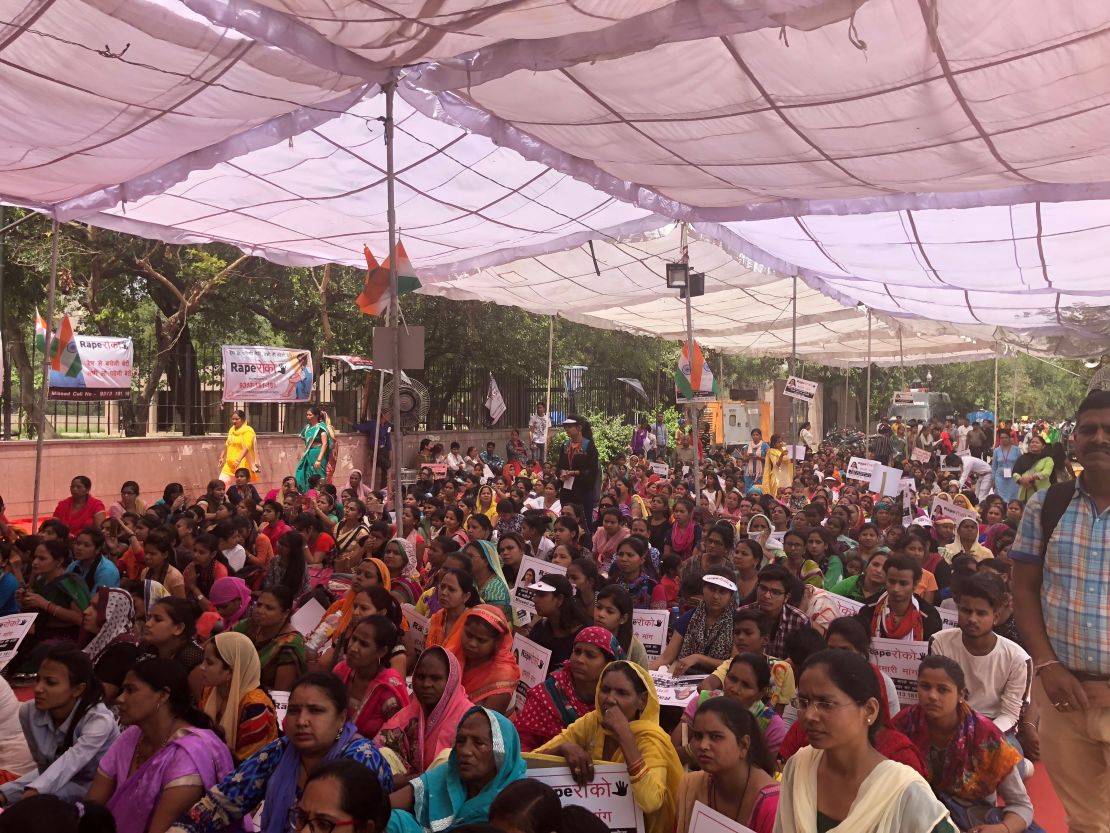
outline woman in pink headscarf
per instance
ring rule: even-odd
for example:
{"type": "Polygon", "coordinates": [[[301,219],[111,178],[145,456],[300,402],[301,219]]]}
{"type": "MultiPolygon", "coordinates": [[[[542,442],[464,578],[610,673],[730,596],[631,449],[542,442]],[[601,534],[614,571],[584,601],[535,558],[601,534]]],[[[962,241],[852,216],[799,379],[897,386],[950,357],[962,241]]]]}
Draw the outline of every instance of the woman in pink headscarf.
{"type": "Polygon", "coordinates": [[[223,577],[214,582],[208,599],[213,604],[223,621],[223,631],[229,631],[245,617],[250,607],[251,601],[251,592],[244,580],[236,577],[223,577]]]}

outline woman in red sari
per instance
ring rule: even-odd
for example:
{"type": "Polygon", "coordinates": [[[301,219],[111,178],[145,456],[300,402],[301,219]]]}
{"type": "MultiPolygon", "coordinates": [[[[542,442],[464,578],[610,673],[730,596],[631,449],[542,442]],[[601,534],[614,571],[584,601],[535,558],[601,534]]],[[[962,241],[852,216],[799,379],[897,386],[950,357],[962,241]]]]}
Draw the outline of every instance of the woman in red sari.
{"type": "Polygon", "coordinates": [[[106,507],[101,501],[91,495],[91,481],[87,476],[80,475],[73,478],[70,485],[70,497],[59,502],[54,510],[53,517],[59,520],[67,526],[72,537],[82,530],[92,526],[99,528],[106,515],[106,507]]]}
{"type": "Polygon", "coordinates": [[[624,653],[614,635],[606,629],[598,626],[590,626],[579,631],[575,638],[571,656],[567,663],[549,675],[542,683],[531,688],[523,706],[513,717],[521,742],[522,751],[529,752],[555,737],[577,719],[594,710],[594,700],[597,684],[604,669],[611,662],[625,659],[624,653]]]}
{"type": "Polygon", "coordinates": [[[368,738],[374,737],[386,721],[408,704],[409,699],[404,677],[389,666],[388,659],[399,639],[399,629],[385,616],[369,616],[357,623],[347,644],[345,659],[335,667],[334,672],[348,687],[348,719],[356,725],[361,735],[368,738]]]}
{"type": "Polygon", "coordinates": [[[506,714],[509,710],[513,694],[520,678],[520,670],[512,652],[512,632],[507,619],[500,609],[492,605],[482,604],[470,609],[444,645],[460,660],[463,687],[473,704],[506,714]]]}

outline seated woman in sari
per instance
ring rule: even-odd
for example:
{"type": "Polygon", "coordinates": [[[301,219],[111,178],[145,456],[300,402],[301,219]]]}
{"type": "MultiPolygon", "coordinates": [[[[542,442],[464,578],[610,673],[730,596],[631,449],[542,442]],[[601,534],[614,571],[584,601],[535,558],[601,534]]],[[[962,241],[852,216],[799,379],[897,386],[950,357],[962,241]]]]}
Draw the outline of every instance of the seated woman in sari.
{"type": "Polygon", "coordinates": [[[549,741],[581,717],[595,710],[594,697],[603,669],[612,662],[626,658],[616,637],[605,628],[598,626],[590,626],[579,631],[575,637],[570,657],[566,664],[549,675],[544,682],[529,689],[523,707],[512,716],[519,734],[523,751],[529,752],[549,741]]]}
{"type": "Polygon", "coordinates": [[[275,707],[270,697],[260,686],[260,662],[253,644],[244,634],[233,632],[218,634],[205,644],[202,667],[205,687],[199,699],[200,708],[223,732],[223,740],[237,764],[254,754],[263,746],[277,738],[278,732],[275,707]]]}
{"type": "Polygon", "coordinates": [[[966,702],[967,692],[964,671],[952,658],[931,654],[919,666],[918,704],[904,709],[894,718],[894,725],[914,742],[927,762],[929,782],[938,798],[947,806],[958,829],[966,831],[998,827],[999,831],[1043,833],[1043,829],[1033,822],[1033,808],[1018,766],[1023,755],[1004,738],[991,719],[974,711],[966,702]]]}
{"type": "Polygon", "coordinates": [[[868,661],[851,651],[828,649],[813,654],[803,668],[793,702],[812,744],[799,750],[785,765],[774,833],[955,833],[946,808],[934,796],[929,784],[913,769],[885,758],[871,745],[883,706],[879,681],[868,661]]]}
{"type": "Polygon", "coordinates": [[[682,774],[682,767],[669,737],[659,725],[660,706],[651,677],[645,669],[627,660],[608,664],[601,677],[595,696],[595,710],[580,718],[557,736],[534,751],[543,759],[564,758],[576,780],[583,785],[592,781],[595,762],[627,763],[634,796],[644,815],[646,833],[673,833],[675,817],[675,799],[682,774]]]}
{"type": "Polygon", "coordinates": [[[92,659],[94,666],[112,646],[121,643],[136,645],[138,641],[133,632],[135,613],[134,604],[131,594],[126,590],[119,588],[100,588],[91,603],[83,612],[82,628],[92,637],[82,650],[92,659]]]}
{"type": "Polygon", "coordinates": [[[504,576],[496,546],[488,540],[473,540],[464,547],[464,552],[470,557],[471,569],[483,603],[494,606],[500,609],[508,621],[512,621],[511,598],[509,588],[504,576]]]}
{"type": "Polygon", "coordinates": [[[390,590],[402,604],[415,604],[423,592],[420,582],[419,569],[416,558],[415,547],[412,542],[404,538],[398,537],[390,540],[386,545],[383,559],[392,577],[390,590]]]}
{"type": "Polygon", "coordinates": [[[690,745],[692,757],[701,770],[684,775],[678,789],[675,833],[687,833],[695,803],[700,802],[758,833],[772,833],[778,805],[779,787],[774,778],[774,758],[763,742],[761,730],[750,710],[737,701],[725,696],[706,701],[698,708],[693,722],[690,745]]]}
{"type": "Polygon", "coordinates": [[[507,619],[499,608],[485,603],[468,611],[445,645],[459,660],[462,670],[462,684],[470,700],[477,705],[505,713],[509,710],[513,694],[520,677],[520,671],[512,651],[512,633],[507,619]]]}
{"type": "Polygon", "coordinates": [[[215,724],[192,704],[187,675],[182,667],[171,659],[148,658],[139,662],[127,673],[118,702],[119,720],[127,727],[100,761],[95,778],[86,799],[106,805],[115,818],[118,833],[164,833],[172,823],[210,788],[234,768],[230,753],[213,729],[215,724]]]}
{"type": "Polygon", "coordinates": [[[249,758],[204,795],[169,829],[174,833],[219,833],[239,825],[264,802],[260,833],[288,833],[289,813],[303,790],[309,773],[320,763],[337,758],[350,759],[373,771],[385,794],[392,792],[393,784],[389,767],[372,742],[359,736],[355,726],[346,720],[346,692],[342,683],[331,673],[313,672],[302,677],[293,686],[283,727],[285,734],[249,758]]]}
{"type": "Polygon", "coordinates": [[[387,830],[391,833],[435,833],[463,825],[488,823],[490,804],[506,785],[525,777],[526,771],[516,730],[506,717],[488,709],[472,707],[459,724],[453,748],[445,765],[432,769],[391,795],[390,799],[393,809],[387,830]]]}
{"type": "Polygon", "coordinates": [[[348,716],[364,737],[374,737],[387,720],[408,703],[409,699],[404,677],[389,666],[389,658],[398,642],[399,630],[385,615],[373,615],[357,622],[347,645],[345,659],[336,666],[333,673],[347,686],[348,716]]]}
{"type": "Polygon", "coordinates": [[[412,676],[412,697],[405,706],[385,723],[374,740],[393,770],[395,785],[400,786],[432,768],[453,746],[457,729],[463,716],[474,707],[463,689],[461,668],[455,656],[441,646],[427,648],[419,657],[412,676]]]}
{"type": "Polygon", "coordinates": [[[388,590],[390,583],[388,570],[378,559],[366,559],[359,562],[352,571],[350,589],[327,608],[320,622],[306,638],[306,653],[308,665],[311,670],[330,670],[338,660],[336,656],[336,643],[344,635],[348,635],[353,622],[353,612],[356,595],[369,587],[383,585],[388,590]]]}
{"type": "Polygon", "coordinates": [[[261,686],[268,690],[289,690],[293,682],[305,671],[306,663],[303,637],[290,623],[293,599],[291,590],[280,585],[261,592],[250,617],[237,625],[233,631],[247,635],[255,645],[261,664],[261,686]]]}
{"type": "MultiPolygon", "coordinates": [[[[22,599],[22,610],[38,613],[34,626],[33,644],[59,640],[78,642],[84,612],[90,602],[90,591],[85,582],[77,575],[65,571],[71,555],[65,540],[41,540],[35,547],[31,564],[31,579],[22,599]]],[[[31,645],[24,645],[24,653],[31,645]]]]}

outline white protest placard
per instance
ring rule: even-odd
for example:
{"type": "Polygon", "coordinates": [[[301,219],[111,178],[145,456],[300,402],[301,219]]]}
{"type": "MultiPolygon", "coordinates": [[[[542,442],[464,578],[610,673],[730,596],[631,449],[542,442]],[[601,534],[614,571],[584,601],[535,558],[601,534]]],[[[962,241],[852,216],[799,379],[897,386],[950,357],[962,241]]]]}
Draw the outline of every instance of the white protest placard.
{"type": "Polygon", "coordinates": [[[856,615],[862,607],[863,603],[837,594],[829,593],[830,597],[837,607],[842,617],[851,617],[856,615]]]}
{"type": "Polygon", "coordinates": [[[70,333],[66,339],[66,324],[64,324],[56,337],[61,345],[63,357],[55,360],[49,373],[48,399],[70,401],[110,401],[130,398],[133,369],[133,339],[92,336],[70,333]]]}
{"type": "Polygon", "coordinates": [[[801,462],[805,460],[807,450],[807,446],[801,443],[801,445],[787,446],[789,458],[796,462],[801,462]]]}
{"type": "Polygon", "coordinates": [[[425,645],[430,626],[430,619],[420,614],[412,604],[402,604],[401,609],[410,626],[409,631],[410,646],[415,653],[421,652],[425,645]]]}
{"type": "Polygon", "coordinates": [[[653,462],[649,464],[652,472],[662,478],[668,477],[670,472],[670,468],[668,464],[664,462],[653,462]]]}
{"type": "Polygon", "coordinates": [[[705,674],[693,675],[673,676],[667,671],[661,669],[656,671],[651,671],[650,674],[655,685],[660,706],[672,706],[685,707],[690,701],[698,696],[698,686],[705,678],[705,674]]]}
{"type": "Polygon", "coordinates": [[[943,515],[954,520],[958,523],[965,518],[969,518],[979,522],[979,517],[976,512],[957,505],[950,501],[942,499],[939,495],[934,499],[930,512],[930,517],[935,521],[937,517],[943,515]]]}
{"type": "Polygon", "coordinates": [[[907,490],[913,493],[917,493],[916,481],[911,477],[907,477],[903,476],[899,482],[899,493],[907,490]]]}
{"type": "Polygon", "coordinates": [[[234,346],[224,345],[222,349],[224,380],[223,402],[308,402],[312,392],[314,377],[311,351],[301,349],[259,346],[234,346]]]}
{"type": "Polygon", "coordinates": [[[660,656],[666,645],[669,622],[670,611],[666,609],[633,609],[633,636],[642,643],[649,660],[655,660],[660,656]]]}
{"type": "Polygon", "coordinates": [[[0,670],[2,670],[15,655],[23,639],[30,630],[38,614],[29,612],[8,615],[0,618],[0,670]]]}
{"type": "Polygon", "coordinates": [[[446,478],[447,472],[447,463],[430,463],[432,464],[427,464],[423,467],[430,469],[434,478],[438,480],[446,478]]]}
{"type": "Polygon", "coordinates": [[[930,463],[932,456],[928,450],[919,448],[913,448],[911,451],[911,460],[914,461],[926,464],[930,463]]]}
{"type": "Polygon", "coordinates": [[[894,682],[902,708],[917,704],[917,689],[918,667],[928,651],[928,643],[924,641],[908,641],[885,638],[873,638],[871,642],[871,656],[873,664],[888,675],[894,682]]]}
{"type": "Polygon", "coordinates": [[[893,396],[893,405],[913,405],[914,401],[913,394],[908,391],[896,391],[893,396]]]}
{"type": "Polygon", "coordinates": [[[852,456],[849,461],[849,465],[844,476],[848,479],[870,482],[872,473],[879,464],[877,461],[852,456]]]}
{"type": "Polygon", "coordinates": [[[698,801],[694,805],[688,828],[688,833],[755,833],[751,829],[698,801]]]}
{"type": "Polygon", "coordinates": [[[899,494],[902,475],[901,469],[879,465],[875,465],[872,470],[871,476],[868,483],[868,489],[880,495],[893,497],[899,494]]]}
{"type": "Polygon", "coordinates": [[[522,708],[529,689],[542,683],[547,676],[552,652],[520,634],[515,634],[513,641],[513,653],[519,667],[521,675],[513,699],[513,707],[518,710],[522,708]]]}
{"type": "Polygon", "coordinates": [[[562,806],[577,805],[589,811],[603,822],[612,833],[644,833],[644,824],[642,811],[636,801],[631,788],[631,781],[625,764],[602,763],[594,765],[594,778],[588,785],[579,786],[568,766],[528,759],[527,779],[541,781],[554,789],[562,806]]]}
{"type": "Polygon", "coordinates": [[[806,380],[798,377],[790,376],[786,382],[783,392],[785,396],[810,402],[815,399],[818,383],[806,380]]]}
{"type": "Polygon", "coordinates": [[[287,712],[290,695],[290,691],[270,691],[269,694],[274,704],[277,723],[279,730],[284,734],[284,722],[287,712]]]}
{"type": "Polygon", "coordinates": [[[952,629],[958,627],[958,611],[938,606],[936,608],[944,629],[952,629]]]}
{"type": "Polygon", "coordinates": [[[528,585],[538,582],[546,575],[551,574],[565,575],[567,568],[532,556],[524,556],[518,569],[517,578],[513,588],[511,603],[514,616],[515,627],[521,627],[529,623],[536,612],[533,598],[534,592],[527,589],[528,585]]]}
{"type": "Polygon", "coordinates": [[[905,488],[902,492],[902,525],[905,529],[912,524],[914,515],[913,510],[913,499],[911,491],[905,488]]]}
{"type": "Polygon", "coordinates": [[[296,630],[304,636],[310,635],[316,628],[324,617],[326,610],[313,596],[291,616],[290,622],[296,630]]]}

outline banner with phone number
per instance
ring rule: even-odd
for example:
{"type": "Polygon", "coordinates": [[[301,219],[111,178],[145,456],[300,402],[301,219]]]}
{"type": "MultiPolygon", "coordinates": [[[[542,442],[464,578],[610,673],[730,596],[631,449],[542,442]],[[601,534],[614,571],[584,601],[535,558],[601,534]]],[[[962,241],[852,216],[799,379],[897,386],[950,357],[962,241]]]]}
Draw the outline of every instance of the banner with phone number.
{"type": "Polygon", "coordinates": [[[309,350],[259,346],[233,346],[223,345],[222,349],[224,380],[223,402],[309,402],[314,381],[312,356],[309,350]]]}

